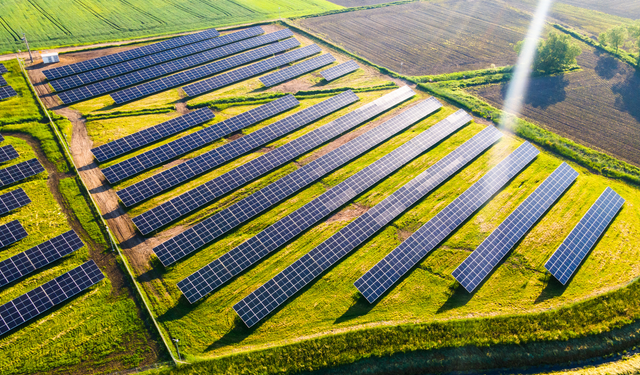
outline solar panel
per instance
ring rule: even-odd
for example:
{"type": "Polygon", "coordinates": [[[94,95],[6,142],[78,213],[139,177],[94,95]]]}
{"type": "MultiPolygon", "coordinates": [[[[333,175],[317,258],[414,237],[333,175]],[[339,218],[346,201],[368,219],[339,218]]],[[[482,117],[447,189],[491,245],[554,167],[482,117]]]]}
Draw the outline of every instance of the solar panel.
{"type": "Polygon", "coordinates": [[[105,277],[92,259],[82,265],[32,290],[1,306],[0,307],[0,336],[8,332],[55,306],[96,284],[105,277]]]}
{"type": "Polygon", "coordinates": [[[5,87],[0,87],[0,100],[6,99],[12,97],[17,96],[17,94],[15,90],[10,86],[3,86],[5,87]]]}
{"type": "Polygon", "coordinates": [[[231,133],[264,120],[268,118],[297,106],[299,103],[291,94],[261,106],[244,113],[208,127],[169,143],[141,154],[105,169],[103,171],[108,180],[116,182],[161,164],[169,160],[186,154],[231,133]]]}
{"type": "Polygon", "coordinates": [[[0,64],[0,75],[3,74],[7,73],[8,71],[8,69],[2,64],[0,64]]]}
{"type": "Polygon", "coordinates": [[[0,226],[0,248],[3,248],[24,238],[28,235],[18,220],[15,220],[0,226]]]}
{"type": "Polygon", "coordinates": [[[356,71],[359,67],[357,63],[353,60],[349,60],[349,61],[342,63],[338,65],[325,70],[320,73],[326,81],[331,81],[335,79],[343,76],[349,73],[356,71]]]}
{"type": "Polygon", "coordinates": [[[212,38],[218,37],[219,33],[214,29],[210,29],[201,32],[174,38],[160,42],[125,51],[75,63],[42,71],[48,80],[52,80],[71,75],[119,63],[174,48],[212,38]]]}
{"type": "Polygon", "coordinates": [[[127,153],[132,150],[146,146],[159,140],[181,132],[185,130],[204,123],[211,120],[215,117],[214,113],[208,108],[202,108],[195,111],[172,119],[162,123],[127,136],[92,149],[91,151],[99,162],[103,162],[110,159],[127,153]]]}
{"type": "Polygon", "coordinates": [[[208,171],[238,156],[278,138],[283,135],[300,128],[358,100],[357,96],[352,91],[347,91],[308,108],[302,110],[286,118],[227,144],[221,146],[169,169],[121,190],[117,193],[119,197],[126,206],[130,206],[178,185],[191,178],[208,171]]]}
{"type": "Polygon", "coordinates": [[[321,52],[321,48],[314,44],[294,50],[278,56],[273,57],[233,71],[223,74],[198,82],[183,87],[184,92],[191,97],[215,90],[234,83],[239,82],[282,66],[305,58],[321,52]]]}
{"type": "Polygon", "coordinates": [[[38,269],[42,268],[83,247],[83,243],[76,233],[72,230],[63,234],[7,259],[0,263],[0,288],[38,269]]]}
{"type": "Polygon", "coordinates": [[[411,140],[380,159],[292,213],[178,283],[178,287],[192,304],[230,279],[303,232],[361,193],[367,190],[416,157],[460,128],[472,119],[463,110],[451,116],[423,132],[411,140]]]}
{"type": "MultiPolygon", "coordinates": [[[[304,188],[328,173],[336,169],[382,142],[419,119],[421,114],[426,116],[426,111],[432,112],[441,105],[437,101],[433,101],[383,124],[271,184],[252,195],[219,212],[157,247],[153,250],[166,267],[230,230],[234,228],[304,188]],[[193,246],[191,239],[198,238],[198,246],[193,246]],[[190,245],[183,245],[186,240],[190,245]]],[[[286,161],[276,159],[276,163],[282,164],[286,161]]],[[[183,204],[189,202],[182,199],[183,204]]],[[[297,155],[293,155],[288,160],[292,159],[297,155]]]]}
{"type": "Polygon", "coordinates": [[[0,147],[0,162],[4,162],[12,160],[18,158],[19,156],[17,152],[12,145],[8,145],[0,147]]]}
{"type": "Polygon", "coordinates": [[[257,26],[240,31],[222,36],[217,38],[211,39],[162,52],[127,61],[117,64],[71,76],[65,77],[49,82],[56,91],[62,91],[96,82],[159,64],[219,47],[228,44],[263,34],[264,32],[261,27],[257,26]]]}
{"type": "MultiPolygon", "coordinates": [[[[335,263],[372,236],[405,210],[410,207],[494,143],[501,137],[501,133],[493,127],[488,127],[392,194],[387,198],[302,257],[234,306],[235,310],[247,326],[251,327],[335,263]]],[[[265,244],[271,250],[271,239],[270,237],[265,244]]]]}
{"type": "Polygon", "coordinates": [[[35,175],[44,171],[44,169],[37,159],[34,158],[29,160],[6,168],[0,169],[0,187],[9,185],[13,183],[35,175]]]}
{"type": "Polygon", "coordinates": [[[59,93],[58,97],[66,104],[83,100],[103,95],[113,91],[120,90],[110,96],[119,104],[146,96],[232,68],[297,46],[297,41],[293,40],[228,57],[246,50],[275,42],[281,39],[289,38],[292,34],[289,30],[282,30],[277,32],[229,44],[210,50],[115,77],[59,93]],[[207,63],[208,64],[124,90],[120,89],[201,65],[207,63]],[[211,61],[223,58],[227,58],[211,63],[211,61]]]}
{"type": "Polygon", "coordinates": [[[467,257],[460,266],[453,271],[452,275],[468,292],[472,292],[489,274],[507,254],[508,252],[544,214],[577,177],[578,173],[566,163],[562,163],[556,170],[485,239],[472,254],[467,257]]]}
{"type": "Polygon", "coordinates": [[[626,201],[608,186],[605,190],[569,234],[547,262],[544,267],[559,281],[564,285],[566,284],[598,240],[626,201]]]}
{"type": "Polygon", "coordinates": [[[1,134],[0,136],[0,142],[3,142],[5,140],[3,136],[1,134]]]}
{"type": "Polygon", "coordinates": [[[0,215],[3,215],[16,209],[25,206],[31,202],[30,198],[27,195],[22,188],[17,189],[2,195],[0,195],[0,215]]]}
{"type": "Polygon", "coordinates": [[[7,81],[1,76],[0,77],[0,86],[5,86],[7,85],[7,81]]]}
{"type": "Polygon", "coordinates": [[[283,69],[273,73],[261,77],[260,80],[265,87],[272,87],[289,80],[310,72],[319,68],[333,63],[335,59],[331,54],[324,54],[283,69]]]}

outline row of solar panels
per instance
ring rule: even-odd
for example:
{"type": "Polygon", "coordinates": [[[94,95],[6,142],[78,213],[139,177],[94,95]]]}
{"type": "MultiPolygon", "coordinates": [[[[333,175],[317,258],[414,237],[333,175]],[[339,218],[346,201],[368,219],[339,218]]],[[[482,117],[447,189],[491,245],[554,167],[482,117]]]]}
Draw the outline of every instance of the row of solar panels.
{"type": "MultiPolygon", "coordinates": [[[[50,81],[62,102],[68,104],[110,93],[115,102],[119,104],[131,101],[228,70],[280,53],[299,46],[299,41],[290,38],[294,35],[287,29],[264,35],[261,27],[253,27],[244,30],[151,55],[145,55],[110,65],[96,66],[94,70],[85,69],[79,74],[69,75],[50,81]]],[[[268,71],[310,56],[321,51],[317,46],[308,46],[300,50],[292,51],[282,56],[276,56],[260,62],[184,88],[190,96],[215,89],[268,71]]],[[[329,54],[264,77],[260,80],[268,87],[334,62],[329,54]]],[[[359,66],[353,61],[349,61],[322,72],[323,77],[328,81],[357,70],[359,66]]],[[[64,66],[53,70],[67,68],[64,66]]]]}
{"type": "Polygon", "coordinates": [[[7,82],[2,75],[8,72],[8,69],[2,64],[0,64],[0,100],[6,99],[12,97],[17,96],[17,92],[10,86],[9,86],[7,82]]]}

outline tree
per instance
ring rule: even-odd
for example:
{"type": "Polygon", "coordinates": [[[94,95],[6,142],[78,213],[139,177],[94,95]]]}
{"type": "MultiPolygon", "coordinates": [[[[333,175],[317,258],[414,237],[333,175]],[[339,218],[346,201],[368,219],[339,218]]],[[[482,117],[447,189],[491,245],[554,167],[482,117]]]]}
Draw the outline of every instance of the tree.
{"type": "Polygon", "coordinates": [[[622,26],[618,26],[608,30],[606,35],[606,39],[608,43],[611,47],[615,48],[616,54],[618,51],[620,46],[624,44],[626,37],[626,28],[622,26]]]}
{"type": "MultiPolygon", "coordinates": [[[[550,32],[545,40],[541,40],[538,45],[536,54],[533,65],[533,70],[543,73],[550,73],[561,70],[567,67],[577,64],[576,58],[582,51],[580,47],[573,43],[571,37],[568,35],[550,32]]],[[[515,46],[515,50],[519,55],[523,45],[523,41],[519,41],[515,46]]]]}
{"type": "Polygon", "coordinates": [[[598,41],[602,46],[606,46],[607,44],[607,36],[606,32],[601,32],[598,37],[598,41]]]}
{"type": "Polygon", "coordinates": [[[640,23],[628,27],[628,32],[631,37],[636,39],[636,44],[638,48],[638,51],[637,64],[640,65],[640,23]]]}

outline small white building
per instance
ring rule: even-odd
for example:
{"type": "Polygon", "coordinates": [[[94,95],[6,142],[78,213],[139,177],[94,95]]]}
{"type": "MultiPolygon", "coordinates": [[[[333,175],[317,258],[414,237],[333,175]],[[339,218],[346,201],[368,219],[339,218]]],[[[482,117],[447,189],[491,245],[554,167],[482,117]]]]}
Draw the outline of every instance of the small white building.
{"type": "Polygon", "coordinates": [[[57,52],[54,52],[50,53],[42,53],[41,56],[45,64],[55,63],[59,62],[59,57],[57,52]]]}

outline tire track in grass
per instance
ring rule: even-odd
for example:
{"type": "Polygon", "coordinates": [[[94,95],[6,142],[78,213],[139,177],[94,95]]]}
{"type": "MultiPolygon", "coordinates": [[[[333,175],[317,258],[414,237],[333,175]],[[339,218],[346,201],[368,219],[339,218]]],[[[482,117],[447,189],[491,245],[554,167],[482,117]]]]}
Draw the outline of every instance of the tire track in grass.
{"type": "Polygon", "coordinates": [[[174,0],[164,0],[162,1],[180,10],[197,18],[204,19],[208,19],[208,17],[202,15],[196,12],[181,4],[179,4],[174,0]]]}
{"type": "Polygon", "coordinates": [[[64,33],[64,34],[69,36],[73,34],[68,30],[61,22],[57,20],[36,2],[36,0],[27,0],[31,5],[47,19],[57,28],[64,33]]]}
{"type": "Polygon", "coordinates": [[[140,8],[133,4],[132,4],[127,0],[121,0],[119,1],[137,12],[146,16],[151,19],[152,19],[161,24],[166,25],[167,23],[162,19],[140,8]]]}
{"type": "Polygon", "coordinates": [[[74,0],[75,2],[90,13],[92,14],[97,18],[113,28],[119,31],[122,31],[122,28],[115,23],[103,16],[83,2],[82,0],[74,0]]]}
{"type": "Polygon", "coordinates": [[[0,23],[9,34],[13,36],[14,41],[16,41],[16,42],[21,39],[20,38],[18,34],[15,31],[1,15],[0,16],[0,23]]]}

